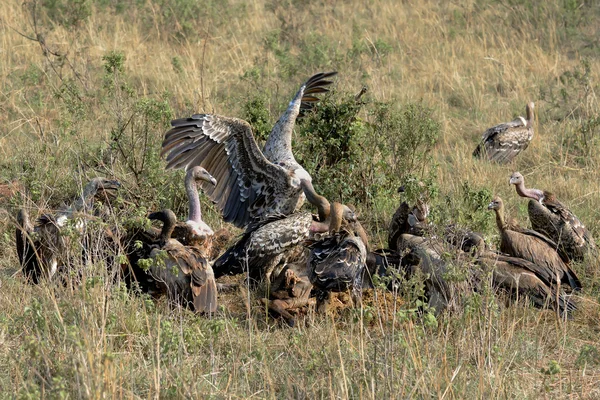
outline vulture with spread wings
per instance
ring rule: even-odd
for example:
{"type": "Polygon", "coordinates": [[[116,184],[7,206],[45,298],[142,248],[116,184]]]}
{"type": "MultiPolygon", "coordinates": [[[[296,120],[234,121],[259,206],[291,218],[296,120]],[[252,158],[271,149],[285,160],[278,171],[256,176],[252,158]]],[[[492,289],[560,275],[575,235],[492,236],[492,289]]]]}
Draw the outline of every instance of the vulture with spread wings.
{"type": "Polygon", "coordinates": [[[161,155],[167,155],[167,168],[183,168],[188,169],[198,165],[204,168],[217,180],[217,185],[202,182],[202,188],[222,213],[225,221],[230,222],[239,227],[244,227],[250,223],[260,221],[274,214],[290,215],[304,203],[304,195],[300,184],[300,180],[310,180],[310,176],[304,168],[298,164],[293,155],[291,147],[293,126],[300,110],[307,108],[319,99],[314,95],[329,91],[326,87],[332,83],[328,78],[334,76],[336,72],[315,74],[300,89],[273,129],[262,152],[256,142],[249,124],[243,120],[208,114],[198,114],[191,117],[172,121],[173,128],[165,134],[161,155]]]}

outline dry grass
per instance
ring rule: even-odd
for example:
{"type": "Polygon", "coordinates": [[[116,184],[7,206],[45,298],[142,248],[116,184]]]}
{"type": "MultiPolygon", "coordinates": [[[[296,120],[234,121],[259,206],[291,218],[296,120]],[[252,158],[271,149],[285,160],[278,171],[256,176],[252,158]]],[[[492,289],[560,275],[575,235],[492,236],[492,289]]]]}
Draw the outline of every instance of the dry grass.
{"type": "MultiPolygon", "coordinates": [[[[437,181],[442,195],[458,196],[463,182],[500,194],[524,224],[526,210],[507,183],[510,173],[518,169],[537,187],[551,189],[578,214],[600,240],[600,183],[598,142],[586,158],[570,139],[583,119],[599,115],[595,89],[600,79],[597,24],[582,17],[582,12],[599,17],[598,7],[591,2],[573,11],[569,1],[554,0],[535,6],[528,1],[457,0],[452,2],[345,1],[278,2],[230,0],[227,7],[208,1],[197,21],[174,21],[157,2],[100,2],[127,5],[121,13],[93,5],[89,17],[70,29],[44,21],[40,29],[50,50],[68,55],[62,66],[36,42],[17,34],[34,35],[29,12],[18,0],[0,2],[1,89],[0,114],[0,207],[9,211],[0,213],[0,288],[0,392],[35,398],[147,398],[251,398],[600,398],[600,359],[598,341],[600,322],[598,262],[575,266],[587,287],[573,320],[560,322],[552,312],[535,310],[525,305],[506,308],[486,294],[460,314],[424,318],[391,293],[370,294],[362,310],[344,309],[330,319],[309,314],[298,329],[286,329],[266,316],[253,296],[247,310],[245,294],[226,295],[221,313],[211,320],[149,301],[110,284],[101,264],[90,270],[84,287],[74,290],[49,285],[27,286],[18,272],[11,217],[17,205],[32,207],[36,212],[55,207],[93,174],[113,172],[131,192],[135,178],[119,164],[98,165],[91,161],[92,150],[108,145],[121,109],[118,96],[108,100],[103,85],[103,56],[114,49],[127,55],[124,70],[138,96],[165,98],[176,116],[204,110],[238,117],[247,98],[264,93],[272,116],[281,111],[300,82],[316,71],[337,69],[340,73],[336,85],[341,91],[356,92],[366,83],[374,101],[421,101],[433,109],[444,130],[431,160],[438,164],[437,181]],[[489,165],[472,159],[471,153],[484,128],[523,114],[526,101],[536,101],[536,136],[527,151],[510,166],[489,165]],[[578,83],[561,84],[562,73],[580,68],[582,56],[591,57],[589,90],[584,93],[578,83]],[[55,96],[73,80],[82,101],[67,102],[75,96],[55,96]],[[550,101],[547,93],[565,88],[571,96],[567,102],[550,101]],[[14,181],[28,188],[27,196],[7,197],[14,181]],[[557,119],[556,103],[574,109],[572,115],[557,119]],[[177,35],[190,22],[193,34],[177,35]]],[[[168,191],[142,199],[148,207],[169,204],[168,191]]],[[[370,226],[376,243],[386,236],[381,227],[370,226]]],[[[382,220],[388,220],[394,209],[376,206],[382,220]]],[[[208,219],[215,229],[223,225],[213,212],[208,219]]],[[[166,126],[149,132],[157,143],[166,126]]],[[[485,232],[492,241],[496,231],[485,232]]]]}

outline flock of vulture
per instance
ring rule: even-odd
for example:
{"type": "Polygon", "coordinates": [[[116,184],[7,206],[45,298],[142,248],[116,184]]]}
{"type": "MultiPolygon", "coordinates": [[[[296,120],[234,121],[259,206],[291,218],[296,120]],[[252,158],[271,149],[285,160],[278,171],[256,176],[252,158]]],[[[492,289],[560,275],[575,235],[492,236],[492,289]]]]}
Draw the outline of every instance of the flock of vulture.
{"type": "MultiPolygon", "coordinates": [[[[576,308],[571,294],[581,289],[581,282],[568,264],[573,260],[580,261],[597,253],[593,238],[576,216],[549,192],[526,188],[523,176],[516,171],[509,179],[519,196],[529,199],[529,213],[532,229],[521,228],[513,221],[505,218],[503,201],[497,197],[487,207],[494,212],[501,239],[499,251],[488,248],[481,234],[453,225],[435,227],[428,223],[429,203],[424,193],[413,207],[403,201],[389,223],[388,249],[373,250],[353,208],[327,199],[315,192],[310,174],[297,162],[292,152],[292,132],[300,111],[310,109],[328,89],[335,72],[316,74],[303,84],[275,125],[262,150],[257,144],[249,124],[243,120],[208,114],[200,114],[172,121],[172,129],[165,134],[161,154],[166,157],[167,169],[185,169],[185,187],[189,202],[189,213],[186,222],[180,222],[170,209],[154,212],[146,218],[163,223],[160,229],[150,226],[129,228],[125,234],[115,235],[114,229],[106,229],[104,241],[122,250],[128,256],[111,259],[127,286],[155,297],[167,296],[170,302],[207,314],[216,312],[220,292],[228,287],[218,279],[226,275],[245,274],[251,288],[261,284],[268,289],[262,304],[293,327],[298,309],[315,302],[318,313],[326,310],[335,292],[350,292],[354,303],[360,302],[363,290],[373,286],[373,276],[423,275],[428,304],[437,311],[452,307],[465,290],[478,291],[486,281],[509,299],[528,298],[536,306],[554,309],[563,317],[576,308]],[[230,232],[225,229],[215,232],[202,219],[199,197],[200,188],[212,200],[225,221],[245,230],[230,247],[230,232]],[[468,279],[448,279],[449,273],[456,265],[468,279]],[[318,212],[299,211],[306,199],[318,212]]],[[[25,275],[33,284],[59,276],[75,260],[66,255],[70,236],[62,232],[69,227],[83,232],[91,217],[109,221],[110,203],[120,186],[118,182],[97,177],[87,184],[78,200],[53,215],[42,215],[33,226],[25,209],[18,212],[16,235],[17,252],[25,275]]],[[[526,117],[488,129],[473,155],[500,163],[510,162],[533,138],[533,103],[528,103],[526,117]]],[[[388,279],[390,288],[398,284],[398,280],[388,279]]]]}

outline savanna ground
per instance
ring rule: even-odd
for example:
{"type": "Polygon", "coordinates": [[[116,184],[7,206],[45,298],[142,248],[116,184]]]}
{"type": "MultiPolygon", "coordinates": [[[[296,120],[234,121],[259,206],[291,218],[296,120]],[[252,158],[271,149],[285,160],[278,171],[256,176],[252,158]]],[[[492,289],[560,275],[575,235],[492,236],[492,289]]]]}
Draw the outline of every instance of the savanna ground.
{"type": "MultiPolygon", "coordinates": [[[[222,311],[209,319],[134,295],[108,277],[104,263],[87,267],[83,284],[71,289],[53,284],[27,285],[19,271],[14,245],[14,214],[19,207],[27,207],[33,216],[54,209],[77,193],[83,182],[97,175],[119,178],[123,184],[122,197],[140,207],[123,206],[115,222],[139,219],[150,209],[173,208],[182,219],[186,211],[182,172],[166,172],[157,151],[171,118],[202,111],[247,118],[262,139],[302,82],[316,71],[338,70],[334,93],[296,126],[297,157],[313,175],[317,189],[331,199],[355,204],[371,235],[372,247],[385,246],[387,223],[400,199],[395,189],[402,183],[413,189],[417,179],[425,181],[432,196],[432,221],[439,223],[455,222],[483,232],[491,245],[499,240],[492,215],[484,209],[495,192],[504,198],[511,214],[527,225],[526,205],[508,184],[509,173],[520,170],[532,186],[554,191],[600,240],[600,108],[597,97],[600,74],[600,3],[589,0],[548,0],[361,1],[115,0],[8,0],[0,3],[1,88],[0,113],[0,386],[2,397],[37,398],[203,398],[600,398],[600,265],[596,260],[574,266],[585,286],[572,321],[560,321],[552,311],[538,311],[525,303],[511,308],[488,293],[466,296],[462,310],[438,316],[419,311],[415,293],[367,293],[362,309],[346,309],[325,318],[310,313],[299,327],[290,330],[267,316],[251,293],[245,308],[245,292],[224,298],[222,311]],[[470,156],[485,127],[523,115],[526,101],[536,101],[536,134],[529,148],[509,166],[488,165],[470,156]],[[364,85],[369,88],[358,104],[353,98],[364,85]]],[[[224,225],[204,197],[205,219],[216,229],[224,225]]]]}

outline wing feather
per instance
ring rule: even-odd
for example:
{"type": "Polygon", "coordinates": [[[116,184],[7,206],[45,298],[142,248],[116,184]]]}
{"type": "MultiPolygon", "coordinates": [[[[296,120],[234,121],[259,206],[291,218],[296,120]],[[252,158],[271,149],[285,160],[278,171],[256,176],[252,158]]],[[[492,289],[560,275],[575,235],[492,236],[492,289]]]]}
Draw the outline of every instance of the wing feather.
{"type": "Polygon", "coordinates": [[[286,200],[295,189],[291,185],[287,171],[281,167],[273,164],[264,157],[257,145],[249,125],[244,121],[237,119],[208,114],[196,114],[189,118],[172,121],[173,128],[165,134],[161,154],[166,156],[167,168],[183,168],[188,169],[194,166],[204,167],[218,182],[216,186],[203,182],[202,187],[206,194],[217,206],[224,215],[225,221],[230,222],[239,227],[243,227],[253,220],[259,219],[272,212],[276,212],[287,206],[286,200]]]}

